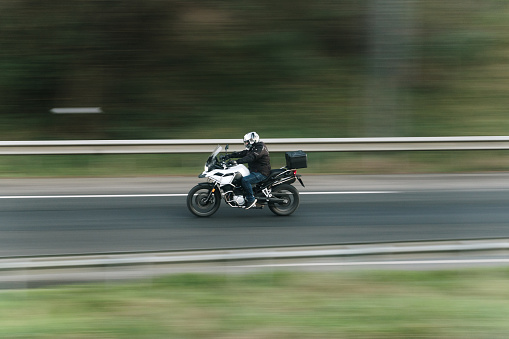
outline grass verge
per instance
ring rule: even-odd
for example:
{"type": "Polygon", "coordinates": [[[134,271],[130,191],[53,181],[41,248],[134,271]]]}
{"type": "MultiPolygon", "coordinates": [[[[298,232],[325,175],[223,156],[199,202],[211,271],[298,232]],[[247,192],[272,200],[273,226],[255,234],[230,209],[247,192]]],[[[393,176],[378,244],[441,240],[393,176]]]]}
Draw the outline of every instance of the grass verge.
{"type": "Polygon", "coordinates": [[[242,275],[202,275],[196,274],[176,275],[122,284],[98,284],[27,290],[7,290],[0,293],[0,337],[7,338],[276,338],[506,338],[509,331],[509,268],[504,268],[437,271],[368,271],[305,273],[289,272],[270,272],[242,275]]]}
{"type": "MultiPolygon", "coordinates": [[[[58,155],[4,156],[0,157],[0,178],[33,177],[119,177],[142,176],[177,175],[196,176],[203,171],[203,165],[207,156],[203,154],[108,154],[103,155],[58,155]]],[[[481,172],[502,171],[509,171],[509,151],[439,151],[397,152],[309,152],[308,157],[308,168],[298,170],[302,174],[370,174],[415,173],[481,172]]],[[[272,152],[272,168],[278,168],[285,165],[284,153],[272,152]]]]}

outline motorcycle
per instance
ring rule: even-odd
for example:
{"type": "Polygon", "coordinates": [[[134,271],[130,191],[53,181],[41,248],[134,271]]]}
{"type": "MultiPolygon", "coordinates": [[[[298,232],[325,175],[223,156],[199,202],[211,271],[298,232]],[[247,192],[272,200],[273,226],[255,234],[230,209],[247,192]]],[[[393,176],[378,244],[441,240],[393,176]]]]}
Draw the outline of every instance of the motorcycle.
{"type": "MultiPolygon", "coordinates": [[[[217,157],[222,148],[219,144],[208,158],[204,166],[204,170],[198,177],[207,179],[207,182],[199,183],[190,190],[187,197],[187,206],[191,213],[199,217],[208,217],[214,214],[219,209],[222,198],[232,208],[246,209],[244,193],[241,183],[242,177],[250,174],[248,168],[242,164],[237,164],[233,161],[226,161],[224,157],[217,157]]],[[[307,154],[301,151],[295,152],[286,152],[286,166],[272,170],[267,179],[254,185],[253,192],[257,200],[257,205],[252,209],[262,209],[265,205],[275,214],[279,216],[287,216],[296,211],[299,206],[300,200],[298,191],[292,184],[297,180],[305,188],[301,175],[297,174],[297,169],[307,167],[307,154]]],[[[224,150],[228,151],[228,144],[224,150]]]]}

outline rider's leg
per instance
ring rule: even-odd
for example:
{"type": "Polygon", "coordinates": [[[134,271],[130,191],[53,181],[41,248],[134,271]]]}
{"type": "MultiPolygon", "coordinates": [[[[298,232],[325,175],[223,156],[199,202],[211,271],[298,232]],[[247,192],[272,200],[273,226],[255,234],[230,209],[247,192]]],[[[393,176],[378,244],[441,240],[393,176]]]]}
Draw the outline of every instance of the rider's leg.
{"type": "Polygon", "coordinates": [[[252,172],[247,176],[243,177],[241,181],[242,186],[245,192],[247,202],[246,203],[247,205],[252,203],[255,199],[255,198],[253,194],[253,190],[252,185],[257,183],[266,179],[266,176],[256,172],[252,172]]]}

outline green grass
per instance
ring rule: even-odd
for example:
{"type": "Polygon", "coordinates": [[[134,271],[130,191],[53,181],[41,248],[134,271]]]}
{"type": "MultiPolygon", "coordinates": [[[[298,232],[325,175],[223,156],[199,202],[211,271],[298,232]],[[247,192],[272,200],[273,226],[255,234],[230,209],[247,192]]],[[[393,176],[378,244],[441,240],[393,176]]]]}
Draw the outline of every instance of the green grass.
{"type": "MultiPolygon", "coordinates": [[[[203,171],[203,165],[208,155],[202,154],[138,154],[136,155],[49,155],[27,156],[0,156],[0,178],[47,177],[118,177],[175,175],[196,176],[203,171]]],[[[308,168],[298,170],[302,174],[365,174],[422,173],[479,172],[507,171],[509,167],[508,151],[420,151],[418,152],[309,152],[308,157],[308,168]]],[[[279,168],[285,165],[284,153],[272,152],[271,157],[272,168],[279,168]]]]}
{"type": "Polygon", "coordinates": [[[121,284],[96,284],[25,290],[3,290],[0,295],[0,337],[7,338],[279,338],[506,338],[509,331],[509,270],[505,268],[491,269],[440,271],[381,271],[310,273],[271,272],[241,275],[177,275],[121,284]]]}

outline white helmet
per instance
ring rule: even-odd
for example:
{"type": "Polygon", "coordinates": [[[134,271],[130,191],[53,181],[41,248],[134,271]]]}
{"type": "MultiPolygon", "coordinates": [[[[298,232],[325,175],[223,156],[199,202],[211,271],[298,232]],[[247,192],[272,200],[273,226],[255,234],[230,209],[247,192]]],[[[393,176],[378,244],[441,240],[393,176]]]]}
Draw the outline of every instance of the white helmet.
{"type": "Polygon", "coordinates": [[[256,144],[259,140],[259,135],[255,132],[250,132],[246,134],[243,139],[245,147],[248,149],[250,149],[255,142],[256,144]]]}

